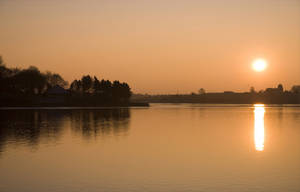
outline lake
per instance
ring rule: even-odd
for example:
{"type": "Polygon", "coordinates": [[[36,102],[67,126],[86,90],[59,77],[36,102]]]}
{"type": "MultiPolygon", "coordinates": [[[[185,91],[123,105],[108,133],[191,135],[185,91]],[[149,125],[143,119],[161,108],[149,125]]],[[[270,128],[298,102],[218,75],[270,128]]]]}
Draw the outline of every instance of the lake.
{"type": "Polygon", "coordinates": [[[193,192],[223,192],[264,191],[280,192],[284,191],[295,192],[300,190],[300,106],[278,105],[218,105],[184,104],[151,104],[150,108],[63,108],[55,109],[51,108],[37,109],[0,109],[0,192],[77,192],[81,191],[98,192],[193,192]]]}

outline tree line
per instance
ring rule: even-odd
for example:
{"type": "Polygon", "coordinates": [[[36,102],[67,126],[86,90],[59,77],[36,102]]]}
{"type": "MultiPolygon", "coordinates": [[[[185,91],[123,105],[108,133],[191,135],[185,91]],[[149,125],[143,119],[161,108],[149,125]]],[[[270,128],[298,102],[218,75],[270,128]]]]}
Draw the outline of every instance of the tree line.
{"type": "Polygon", "coordinates": [[[293,85],[291,89],[289,90],[285,90],[282,84],[278,84],[277,88],[267,88],[264,90],[256,91],[254,87],[250,87],[250,91],[249,92],[253,94],[277,94],[292,93],[296,94],[300,93],[300,85],[293,85]]]}
{"type": "Polygon", "coordinates": [[[108,80],[103,80],[105,79],[99,80],[95,75],[93,78],[89,75],[85,75],[79,80],[75,80],[71,83],[70,88],[71,94],[75,96],[84,95],[89,96],[93,96],[99,98],[101,98],[101,100],[109,102],[110,101],[119,101],[123,102],[128,101],[131,95],[131,90],[128,84],[124,82],[122,84],[121,82],[116,80],[112,82],[108,80]]]}
{"type": "Polygon", "coordinates": [[[61,75],[54,73],[48,71],[44,73],[40,71],[37,67],[31,66],[25,69],[15,68],[8,68],[5,64],[1,56],[0,57],[0,96],[6,95],[23,96],[45,96],[48,90],[57,86],[64,88],[68,91],[68,96],[73,97],[78,99],[79,98],[86,97],[80,101],[90,99],[95,100],[97,99],[103,102],[127,102],[131,95],[131,89],[127,83],[118,81],[100,80],[96,77],[92,77],[89,75],[85,75],[79,80],[75,80],[69,85],[67,81],[63,79],[61,75]]]}
{"type": "MultiPolygon", "coordinates": [[[[264,90],[256,91],[254,87],[252,85],[250,88],[249,93],[254,94],[282,94],[286,93],[299,94],[300,92],[300,85],[293,85],[291,89],[289,90],[285,90],[282,84],[278,84],[276,88],[267,88],[264,90]]],[[[198,95],[202,95],[206,94],[206,92],[204,88],[200,88],[198,91],[198,95]]],[[[224,91],[224,93],[235,93],[232,91],[224,91]]],[[[196,93],[192,92],[191,95],[196,95],[196,93]]]]}
{"type": "Polygon", "coordinates": [[[48,71],[44,73],[40,72],[40,71],[37,67],[31,66],[26,69],[14,68],[9,68],[4,64],[3,60],[0,55],[0,92],[3,93],[22,95],[40,95],[46,92],[46,90],[55,86],[58,85],[65,88],[68,86],[68,82],[63,79],[59,74],[50,72],[48,71]]]}

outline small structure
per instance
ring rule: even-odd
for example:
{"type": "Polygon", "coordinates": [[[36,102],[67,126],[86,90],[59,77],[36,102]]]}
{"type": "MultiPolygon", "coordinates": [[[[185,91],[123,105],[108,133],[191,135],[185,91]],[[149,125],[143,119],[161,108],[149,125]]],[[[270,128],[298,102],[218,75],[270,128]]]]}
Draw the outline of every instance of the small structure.
{"type": "Polygon", "coordinates": [[[53,87],[48,89],[45,93],[45,97],[42,99],[41,103],[48,105],[52,105],[56,106],[60,105],[64,105],[66,100],[66,96],[68,95],[68,91],[62,87],[58,85],[57,85],[53,87]]]}
{"type": "Polygon", "coordinates": [[[283,93],[284,90],[282,85],[280,84],[276,87],[278,88],[267,88],[265,91],[265,93],[272,94],[279,94],[283,93]]]}
{"type": "Polygon", "coordinates": [[[48,89],[46,92],[46,95],[49,96],[64,96],[68,94],[68,91],[66,90],[62,87],[58,85],[57,85],[53,87],[48,89]]]}
{"type": "Polygon", "coordinates": [[[234,94],[234,92],[232,91],[224,91],[224,94],[234,94]]]}

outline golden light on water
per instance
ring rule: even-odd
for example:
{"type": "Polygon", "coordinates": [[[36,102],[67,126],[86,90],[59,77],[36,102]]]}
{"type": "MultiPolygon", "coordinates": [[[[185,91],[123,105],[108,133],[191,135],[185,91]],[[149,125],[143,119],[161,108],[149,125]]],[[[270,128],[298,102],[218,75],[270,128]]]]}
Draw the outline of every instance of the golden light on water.
{"type": "Polygon", "coordinates": [[[257,151],[263,151],[264,149],[264,118],[265,108],[263,104],[255,104],[254,107],[255,107],[254,112],[255,117],[254,118],[254,135],[255,147],[257,151]]]}

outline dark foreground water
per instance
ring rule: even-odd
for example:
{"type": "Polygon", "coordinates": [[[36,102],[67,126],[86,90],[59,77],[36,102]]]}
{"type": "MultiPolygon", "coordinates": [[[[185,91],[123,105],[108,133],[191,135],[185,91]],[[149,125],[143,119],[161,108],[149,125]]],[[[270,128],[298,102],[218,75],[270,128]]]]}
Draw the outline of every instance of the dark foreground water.
{"type": "Polygon", "coordinates": [[[195,105],[183,104],[179,105],[153,104],[151,108],[93,109],[80,109],[0,110],[0,192],[75,192],[79,191],[98,192],[193,192],[221,192],[226,191],[231,192],[256,191],[280,192],[284,191],[293,192],[300,192],[300,107],[283,106],[217,105],[195,105]]]}

